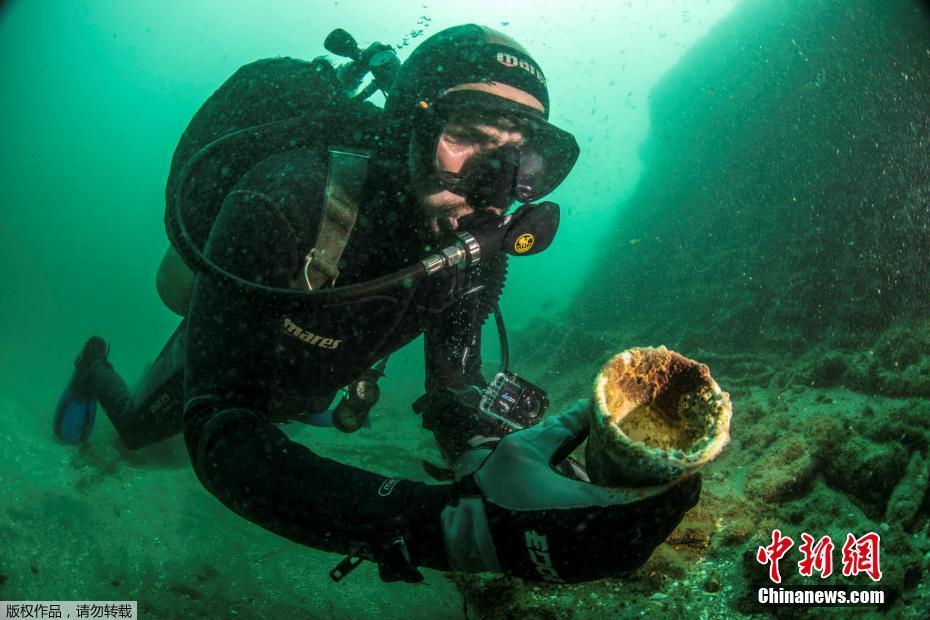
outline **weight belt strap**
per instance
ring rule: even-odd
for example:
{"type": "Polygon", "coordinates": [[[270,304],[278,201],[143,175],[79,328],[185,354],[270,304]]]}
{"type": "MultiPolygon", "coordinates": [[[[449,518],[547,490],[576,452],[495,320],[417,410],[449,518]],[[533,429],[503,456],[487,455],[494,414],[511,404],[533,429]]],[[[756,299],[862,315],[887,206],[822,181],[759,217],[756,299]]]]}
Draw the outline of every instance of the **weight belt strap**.
{"type": "Polygon", "coordinates": [[[356,221],[362,190],[367,173],[368,160],[372,156],[368,152],[342,147],[330,147],[329,152],[329,160],[323,211],[315,245],[306,256],[304,271],[305,284],[312,290],[317,290],[326,286],[332,286],[338,277],[339,273],[338,264],[356,221]]]}

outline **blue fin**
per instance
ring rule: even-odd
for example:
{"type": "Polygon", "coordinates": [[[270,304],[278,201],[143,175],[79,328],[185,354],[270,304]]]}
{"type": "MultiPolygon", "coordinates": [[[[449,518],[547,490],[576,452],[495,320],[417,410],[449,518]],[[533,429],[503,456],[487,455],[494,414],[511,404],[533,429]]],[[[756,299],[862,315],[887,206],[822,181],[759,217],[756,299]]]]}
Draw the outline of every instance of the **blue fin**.
{"type": "Polygon", "coordinates": [[[65,443],[76,444],[86,441],[89,437],[95,420],[97,403],[95,399],[88,400],[77,397],[73,391],[73,384],[74,376],[72,376],[59,399],[55,412],[53,431],[58,438],[65,443]]]}

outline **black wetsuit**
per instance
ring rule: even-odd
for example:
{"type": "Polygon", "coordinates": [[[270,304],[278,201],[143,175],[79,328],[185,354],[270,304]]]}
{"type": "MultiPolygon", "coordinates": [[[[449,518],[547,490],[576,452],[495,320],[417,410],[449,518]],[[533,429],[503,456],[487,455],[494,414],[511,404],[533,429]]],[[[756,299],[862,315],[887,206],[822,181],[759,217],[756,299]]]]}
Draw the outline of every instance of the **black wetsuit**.
{"type": "MultiPolygon", "coordinates": [[[[427,391],[483,383],[478,352],[480,327],[487,313],[481,290],[474,289],[495,270],[491,264],[482,270],[439,275],[386,295],[358,302],[286,312],[225,282],[198,275],[187,317],[183,431],[196,474],[208,490],[238,514],[289,539],[318,548],[346,553],[358,542],[378,541],[404,530],[416,565],[445,567],[438,515],[447,498],[448,486],[393,480],[321,457],[290,439],[274,424],[325,408],[336,392],[377,361],[425,332],[427,391]]],[[[256,164],[227,196],[211,231],[205,252],[213,261],[241,277],[276,287],[294,286],[301,276],[304,257],[314,244],[323,201],[327,164],[326,154],[301,148],[274,155],[256,164]]],[[[341,262],[338,286],[361,282],[396,271],[427,255],[418,205],[401,186],[384,180],[390,175],[373,160],[357,221],[341,262]]],[[[128,444],[134,434],[162,439],[177,414],[151,411],[152,394],[134,400],[113,371],[104,369],[96,379],[100,400],[128,444]]],[[[490,432],[462,414],[435,411],[425,425],[433,429],[447,456],[464,450],[467,436],[490,432]]]]}

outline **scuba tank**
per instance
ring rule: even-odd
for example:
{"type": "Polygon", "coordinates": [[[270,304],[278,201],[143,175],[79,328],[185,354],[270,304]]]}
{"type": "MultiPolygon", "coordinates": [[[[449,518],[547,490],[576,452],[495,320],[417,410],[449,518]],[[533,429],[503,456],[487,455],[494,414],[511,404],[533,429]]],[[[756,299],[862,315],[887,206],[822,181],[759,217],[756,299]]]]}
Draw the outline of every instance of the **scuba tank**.
{"type": "Polygon", "coordinates": [[[271,154],[304,145],[324,148],[332,144],[361,148],[371,144],[380,121],[381,109],[365,100],[380,89],[387,93],[401,64],[391,47],[376,42],[361,52],[351,35],[342,30],[335,30],[326,39],[333,52],[351,59],[337,68],[322,56],[309,62],[287,57],[257,60],[241,67],[218,88],[200,107],[181,136],[173,155],[166,185],[166,228],[171,244],[191,268],[186,240],[178,240],[172,205],[188,176],[189,164],[208,147],[240,132],[255,128],[257,146],[242,140],[229,143],[216,158],[210,158],[196,168],[199,179],[204,185],[188,196],[184,218],[186,231],[198,248],[202,248],[225,196],[252,165],[271,154]],[[303,119],[287,130],[274,132],[259,130],[288,120],[303,119]],[[370,72],[376,76],[369,86],[357,93],[362,79],[370,72]]]}

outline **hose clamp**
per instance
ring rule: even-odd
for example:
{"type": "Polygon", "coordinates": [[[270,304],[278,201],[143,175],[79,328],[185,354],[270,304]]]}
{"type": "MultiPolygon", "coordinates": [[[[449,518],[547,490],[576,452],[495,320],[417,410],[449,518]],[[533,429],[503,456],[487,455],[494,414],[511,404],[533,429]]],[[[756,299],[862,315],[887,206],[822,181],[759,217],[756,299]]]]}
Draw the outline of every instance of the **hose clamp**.
{"type": "Polygon", "coordinates": [[[468,265],[471,266],[480,262],[481,256],[481,250],[479,242],[475,236],[467,232],[456,233],[456,234],[462,247],[463,247],[467,255],[468,265]]]}
{"type": "Polygon", "coordinates": [[[463,248],[456,246],[451,246],[443,249],[440,253],[447,267],[452,267],[458,264],[460,269],[466,268],[466,253],[463,248]]]}

